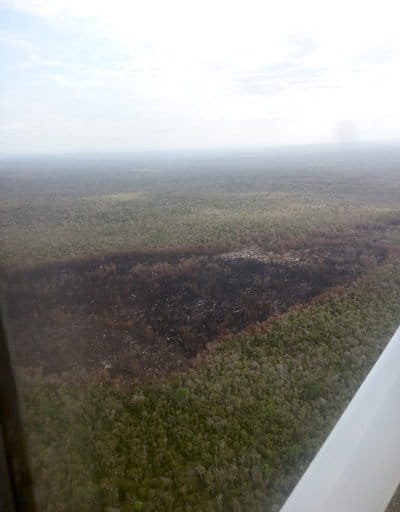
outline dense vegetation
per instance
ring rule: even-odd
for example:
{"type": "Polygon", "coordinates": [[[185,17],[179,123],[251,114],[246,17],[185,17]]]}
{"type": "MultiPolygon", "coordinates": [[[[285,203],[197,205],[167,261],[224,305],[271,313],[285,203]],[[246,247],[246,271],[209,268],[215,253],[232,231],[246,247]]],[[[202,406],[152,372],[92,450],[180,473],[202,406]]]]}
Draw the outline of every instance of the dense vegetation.
{"type": "Polygon", "coordinates": [[[257,334],[237,336],[217,348],[187,374],[130,388],[123,383],[111,385],[98,378],[85,376],[45,378],[34,373],[21,375],[21,386],[41,510],[96,510],[108,506],[116,510],[205,510],[272,510],[273,505],[281,504],[397,326],[400,313],[400,265],[387,265],[340,296],[328,296],[321,302],[286,313],[257,334]]]}
{"type": "Polygon", "coordinates": [[[267,249],[278,249],[285,240],[319,229],[333,228],[347,233],[354,225],[399,215],[400,177],[398,171],[399,153],[392,154],[386,150],[375,153],[370,150],[360,154],[310,155],[296,154],[292,157],[250,154],[245,158],[238,155],[225,155],[210,161],[194,161],[190,158],[171,162],[164,159],[120,162],[51,161],[45,162],[0,162],[0,234],[2,241],[0,264],[9,268],[32,266],[39,263],[102,255],[106,252],[167,248],[208,247],[226,249],[262,243],[267,249]]]}
{"type": "MultiPolygon", "coordinates": [[[[196,162],[192,160],[89,163],[0,162],[0,279],[31,457],[40,511],[243,511],[277,511],[400,322],[400,310],[400,154],[381,154],[294,156],[286,159],[261,156],[196,162]]],[[[391,510],[400,510],[395,498],[391,510]]]]}

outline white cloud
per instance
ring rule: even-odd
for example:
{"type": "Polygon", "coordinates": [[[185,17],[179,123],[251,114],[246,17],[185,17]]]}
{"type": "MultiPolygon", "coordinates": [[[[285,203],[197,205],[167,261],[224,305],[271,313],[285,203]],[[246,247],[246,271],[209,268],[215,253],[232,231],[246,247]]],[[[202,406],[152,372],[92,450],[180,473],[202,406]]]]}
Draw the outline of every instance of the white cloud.
{"type": "MultiPolygon", "coordinates": [[[[79,44],[71,54],[52,55],[47,47],[45,56],[36,51],[28,60],[29,44],[19,35],[14,36],[14,43],[24,52],[24,45],[29,66],[38,68],[35,79],[47,86],[42,101],[51,103],[52,108],[43,107],[43,112],[52,111],[55,115],[41,120],[42,130],[48,130],[55,137],[59,126],[59,146],[75,149],[74,140],[91,149],[109,147],[116,144],[122,149],[138,149],[150,147],[265,144],[315,142],[329,140],[338,121],[349,119],[360,127],[359,134],[367,138],[393,136],[400,127],[400,110],[397,99],[400,82],[400,37],[397,25],[397,3],[392,0],[375,1],[343,0],[328,3],[317,0],[267,2],[263,0],[204,0],[200,2],[177,0],[148,0],[144,2],[123,0],[5,0],[9,7],[44,20],[50,25],[71,33],[79,32],[84,55],[80,55],[79,44]],[[64,138],[65,127],[75,124],[79,138],[64,138]],[[76,110],[62,109],[63,98],[76,105],[76,110]],[[95,127],[89,120],[96,107],[106,115],[97,114],[95,127]],[[104,63],[91,58],[91,52],[104,57],[104,63]],[[84,99],[94,107],[87,111],[82,107],[84,99]],[[372,123],[371,119],[381,119],[381,125],[372,123]]],[[[28,112],[21,112],[21,123],[30,120],[28,112]]]]}

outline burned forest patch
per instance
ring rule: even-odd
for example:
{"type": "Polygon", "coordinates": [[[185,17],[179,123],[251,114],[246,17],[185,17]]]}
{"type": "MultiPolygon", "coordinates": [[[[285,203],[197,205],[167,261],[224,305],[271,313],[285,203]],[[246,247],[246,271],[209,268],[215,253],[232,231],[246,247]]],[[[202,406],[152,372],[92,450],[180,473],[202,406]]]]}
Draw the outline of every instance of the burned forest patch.
{"type": "Polygon", "coordinates": [[[293,305],[308,300],[337,285],[347,285],[371,267],[386,260],[390,251],[386,246],[349,238],[344,240],[332,239],[279,253],[267,252],[256,246],[225,253],[133,253],[39,268],[3,279],[3,291],[7,308],[8,328],[12,341],[12,354],[17,365],[40,368],[46,373],[59,373],[76,369],[94,370],[135,379],[167,373],[186,368],[210,341],[223,334],[240,331],[253,324],[264,321],[275,314],[283,312],[293,305]]]}

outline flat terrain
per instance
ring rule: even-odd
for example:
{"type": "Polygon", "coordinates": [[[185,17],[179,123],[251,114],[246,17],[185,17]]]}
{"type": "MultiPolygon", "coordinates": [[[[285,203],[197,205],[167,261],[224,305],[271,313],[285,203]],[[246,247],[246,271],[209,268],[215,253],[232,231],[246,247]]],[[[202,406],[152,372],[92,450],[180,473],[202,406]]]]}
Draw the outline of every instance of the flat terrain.
{"type": "Polygon", "coordinates": [[[398,216],[400,191],[399,150],[385,147],[375,149],[366,147],[357,149],[293,150],[288,154],[284,152],[217,154],[208,157],[196,154],[177,157],[158,155],[138,158],[40,160],[0,161],[0,233],[2,240],[0,262],[3,267],[24,268],[42,263],[104,255],[105,253],[163,248],[180,249],[212,247],[227,250],[261,244],[267,250],[278,249],[286,239],[301,236],[312,231],[328,228],[347,232],[352,225],[398,216]]]}
{"type": "Polygon", "coordinates": [[[177,154],[0,161],[0,258],[2,299],[34,471],[37,499],[41,510],[175,511],[220,510],[276,510],[290,491],[400,322],[400,150],[392,147],[347,147],[296,148],[284,151],[201,154],[177,154]]]}
{"type": "MultiPolygon", "coordinates": [[[[288,309],[291,305],[305,301],[334,286],[348,284],[371,268],[398,254],[397,248],[371,241],[372,233],[363,231],[345,239],[343,235],[319,240],[309,239],[307,245],[280,253],[264,252],[255,248],[227,253],[183,254],[170,251],[162,253],[129,253],[67,264],[47,266],[13,275],[5,281],[9,332],[16,341],[14,348],[15,361],[18,365],[39,367],[46,373],[60,373],[77,367],[98,370],[103,368],[111,375],[121,375],[131,379],[164,374],[189,367],[195,357],[220,335],[240,331],[288,309]]],[[[379,234],[382,240],[391,227],[383,226],[379,234]]]]}

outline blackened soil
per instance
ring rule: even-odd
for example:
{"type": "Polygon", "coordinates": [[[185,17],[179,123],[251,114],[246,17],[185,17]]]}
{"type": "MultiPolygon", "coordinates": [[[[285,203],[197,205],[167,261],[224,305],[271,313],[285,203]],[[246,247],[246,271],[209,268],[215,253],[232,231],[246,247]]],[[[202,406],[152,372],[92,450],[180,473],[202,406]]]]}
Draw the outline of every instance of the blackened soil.
{"type": "Polygon", "coordinates": [[[385,260],[388,250],[379,246],[348,240],[344,242],[330,241],[326,246],[311,246],[281,254],[263,253],[259,248],[228,254],[145,253],[116,255],[100,259],[43,268],[16,275],[3,282],[12,352],[17,365],[39,367],[46,373],[59,373],[73,368],[96,369],[112,374],[137,378],[182,369],[218,335],[241,330],[295,304],[316,296],[329,287],[348,284],[370,267],[385,260]]]}

